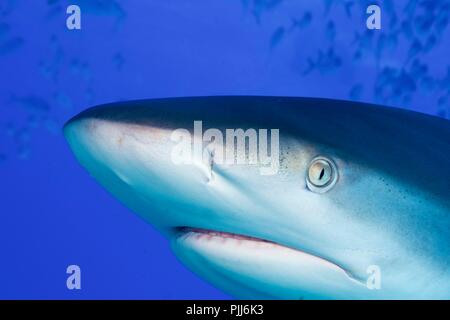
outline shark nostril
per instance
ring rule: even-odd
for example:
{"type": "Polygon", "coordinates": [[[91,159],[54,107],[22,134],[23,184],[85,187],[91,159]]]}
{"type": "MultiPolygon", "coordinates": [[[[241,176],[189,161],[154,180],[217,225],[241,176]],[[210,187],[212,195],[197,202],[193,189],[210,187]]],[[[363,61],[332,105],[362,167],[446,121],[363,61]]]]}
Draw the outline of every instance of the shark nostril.
{"type": "Polygon", "coordinates": [[[210,150],[212,151],[208,151],[207,156],[208,175],[208,182],[214,180],[214,164],[215,166],[214,157],[214,150],[210,150]]]}

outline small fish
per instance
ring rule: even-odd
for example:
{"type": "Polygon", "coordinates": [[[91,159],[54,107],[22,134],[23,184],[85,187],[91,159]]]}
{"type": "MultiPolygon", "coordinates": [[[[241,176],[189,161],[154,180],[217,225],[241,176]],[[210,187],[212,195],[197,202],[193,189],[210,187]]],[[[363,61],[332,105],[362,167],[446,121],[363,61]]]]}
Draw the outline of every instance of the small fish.
{"type": "Polygon", "coordinates": [[[396,69],[388,67],[385,67],[380,73],[377,78],[375,85],[375,93],[376,101],[402,103],[409,103],[411,98],[411,94],[417,90],[417,86],[415,80],[409,73],[402,69],[396,69]]]}
{"type": "Polygon", "coordinates": [[[430,51],[437,45],[438,41],[438,40],[435,35],[429,35],[427,39],[424,46],[424,52],[428,52],[430,51]]]}
{"type": "Polygon", "coordinates": [[[56,103],[63,108],[67,110],[71,110],[73,107],[71,99],[68,96],[61,92],[57,92],[54,97],[55,97],[56,103]]]}
{"type": "Polygon", "coordinates": [[[0,40],[4,38],[7,34],[9,34],[11,28],[9,24],[5,23],[0,23],[0,40]]]}
{"type": "Polygon", "coordinates": [[[30,156],[31,151],[29,147],[30,146],[24,145],[20,145],[17,150],[17,157],[21,160],[27,160],[30,156]]]}
{"type": "Polygon", "coordinates": [[[437,102],[438,106],[442,108],[443,107],[448,104],[449,97],[448,93],[447,95],[442,96],[438,98],[437,102]]]}
{"type": "Polygon", "coordinates": [[[20,105],[24,108],[31,112],[45,113],[49,111],[51,108],[47,101],[40,97],[32,94],[30,95],[25,96],[21,97],[18,97],[12,94],[11,101],[20,105]]]}
{"type": "Polygon", "coordinates": [[[354,5],[354,2],[352,1],[346,1],[344,5],[345,6],[345,10],[347,17],[351,18],[350,17],[352,16],[352,9],[354,5]]]}
{"type": "Polygon", "coordinates": [[[417,87],[415,81],[408,73],[403,70],[400,74],[396,80],[396,83],[399,88],[401,88],[401,90],[408,92],[412,92],[416,91],[417,87]]]}
{"type": "MultiPolygon", "coordinates": [[[[394,11],[395,10],[394,1],[392,0],[383,0],[382,3],[383,1],[382,5],[385,12],[391,15],[394,11]]],[[[365,7],[367,7],[366,5],[365,7]]]]}
{"type": "Polygon", "coordinates": [[[306,75],[316,69],[323,74],[333,71],[340,67],[342,65],[342,61],[340,57],[336,55],[333,48],[329,48],[326,52],[319,50],[316,59],[308,58],[308,65],[306,69],[302,74],[306,75]]]}
{"type": "Polygon", "coordinates": [[[30,114],[27,118],[27,122],[29,127],[33,129],[38,128],[39,126],[39,119],[36,115],[32,114],[30,114]]]}
{"type": "Polygon", "coordinates": [[[327,40],[331,42],[334,41],[334,40],[336,36],[336,30],[335,23],[331,20],[327,22],[325,33],[327,40]]]}
{"type": "Polygon", "coordinates": [[[94,90],[92,88],[88,88],[85,92],[85,99],[86,99],[88,103],[92,103],[94,100],[94,90]]]}
{"type": "Polygon", "coordinates": [[[270,43],[270,47],[271,49],[276,47],[282,40],[285,34],[285,28],[283,27],[278,27],[274,32],[271,37],[270,43]]]}
{"type": "Polygon", "coordinates": [[[306,11],[302,17],[303,18],[298,19],[294,18],[292,19],[292,23],[291,30],[295,28],[297,28],[302,29],[307,27],[311,24],[312,20],[312,14],[310,11],[306,11]]]}
{"type": "Polygon", "coordinates": [[[49,80],[56,81],[58,77],[58,67],[54,64],[43,61],[41,61],[38,66],[41,74],[45,79],[49,80]]]}
{"type": "Polygon", "coordinates": [[[80,71],[80,67],[81,63],[78,59],[74,59],[72,60],[71,60],[69,68],[72,74],[78,74],[80,71]]]}
{"type": "Polygon", "coordinates": [[[118,52],[113,57],[113,61],[117,70],[121,70],[125,62],[125,59],[122,54],[118,52]]]}
{"type": "Polygon", "coordinates": [[[436,89],[436,84],[435,80],[432,77],[428,76],[424,76],[420,81],[420,86],[423,91],[426,92],[430,93],[436,89]]]}
{"type": "Polygon", "coordinates": [[[418,39],[415,39],[413,43],[412,43],[408,52],[408,60],[418,55],[423,49],[423,47],[421,43],[418,39]]]}
{"type": "Polygon", "coordinates": [[[441,89],[446,90],[450,93],[450,66],[447,67],[447,72],[443,79],[439,81],[441,89]]]}
{"type": "Polygon", "coordinates": [[[24,39],[21,37],[14,37],[1,44],[0,45],[0,55],[5,55],[15,51],[20,48],[24,45],[24,39]]]}
{"type": "Polygon", "coordinates": [[[88,63],[83,63],[81,66],[81,75],[83,79],[87,82],[89,82],[92,78],[92,71],[88,63]]]}
{"type": "Polygon", "coordinates": [[[412,63],[410,69],[410,73],[412,77],[419,79],[426,75],[428,71],[428,67],[426,64],[422,63],[417,59],[415,59],[412,63]]]}
{"type": "Polygon", "coordinates": [[[5,126],[5,128],[7,136],[11,137],[15,135],[16,129],[16,127],[14,123],[10,122],[8,122],[5,126]]]}
{"type": "Polygon", "coordinates": [[[394,12],[392,12],[392,13],[389,20],[389,26],[391,29],[395,28],[398,22],[398,17],[396,13],[394,12]]]}
{"type": "Polygon", "coordinates": [[[49,9],[46,15],[46,19],[51,19],[59,16],[62,10],[64,10],[62,6],[59,4],[58,0],[48,0],[47,2],[49,6],[49,9]]]}
{"type": "Polygon", "coordinates": [[[431,13],[437,9],[440,5],[440,1],[441,2],[443,1],[435,0],[422,0],[424,1],[420,1],[419,6],[420,4],[421,9],[427,13],[431,13]]]}
{"type": "Polygon", "coordinates": [[[436,115],[443,118],[448,118],[447,115],[447,111],[445,109],[442,109],[438,110],[438,111],[436,115]]]}
{"type": "Polygon", "coordinates": [[[54,120],[52,119],[46,118],[48,119],[44,119],[44,126],[46,130],[50,133],[55,135],[59,133],[60,129],[60,128],[54,120]]]}
{"type": "Polygon", "coordinates": [[[282,3],[282,0],[248,0],[242,2],[243,5],[247,11],[251,12],[255,19],[258,24],[261,22],[261,15],[265,12],[270,11],[277,7],[278,5],[282,3]]]}
{"type": "Polygon", "coordinates": [[[401,24],[401,33],[405,35],[405,36],[408,40],[412,40],[414,37],[414,32],[412,28],[411,22],[408,20],[404,20],[401,24]]]}
{"type": "Polygon", "coordinates": [[[374,37],[373,32],[366,31],[364,32],[366,33],[362,34],[355,32],[354,39],[352,43],[352,45],[356,45],[357,46],[359,51],[364,52],[369,52],[373,50],[374,44],[374,37]]]}
{"type": "Polygon", "coordinates": [[[404,11],[408,16],[412,16],[415,12],[418,2],[418,0],[409,0],[407,4],[404,9],[404,11]]]}
{"type": "Polygon", "coordinates": [[[398,43],[397,36],[394,34],[388,35],[382,34],[378,39],[377,44],[376,55],[377,59],[381,59],[380,58],[385,51],[388,51],[393,52],[396,48],[398,43]]]}
{"type": "Polygon", "coordinates": [[[91,80],[92,74],[91,70],[87,62],[82,62],[76,59],[74,59],[70,64],[70,69],[72,73],[76,75],[80,75],[87,83],[91,80]]]}
{"type": "Polygon", "coordinates": [[[50,39],[50,44],[49,46],[52,51],[49,55],[49,59],[47,60],[40,61],[39,66],[40,72],[42,76],[49,80],[57,81],[60,69],[63,63],[64,57],[64,52],[63,48],[60,44],[56,36],[52,35],[50,39]]]}
{"type": "Polygon", "coordinates": [[[447,7],[440,10],[439,11],[436,18],[435,19],[434,27],[435,31],[439,34],[443,33],[446,29],[448,25],[449,21],[449,17],[450,5],[449,3],[447,3],[447,7]]]}
{"type": "Polygon", "coordinates": [[[414,20],[414,23],[415,29],[418,34],[427,34],[428,32],[431,28],[434,22],[434,16],[432,15],[419,15],[421,16],[417,16],[414,20]]]}
{"type": "Polygon", "coordinates": [[[17,131],[16,132],[14,138],[18,143],[26,143],[30,141],[30,135],[29,130],[25,127],[23,128],[22,128],[17,131]]]}
{"type": "Polygon", "coordinates": [[[0,15],[6,16],[10,14],[15,8],[17,4],[17,0],[1,0],[0,3],[0,15]]]}
{"type": "Polygon", "coordinates": [[[325,15],[328,15],[333,5],[334,1],[335,0],[323,0],[324,2],[324,11],[325,15]]]}
{"type": "Polygon", "coordinates": [[[355,84],[351,89],[349,95],[350,99],[355,100],[360,100],[361,97],[363,92],[363,85],[361,84],[355,84]]]}

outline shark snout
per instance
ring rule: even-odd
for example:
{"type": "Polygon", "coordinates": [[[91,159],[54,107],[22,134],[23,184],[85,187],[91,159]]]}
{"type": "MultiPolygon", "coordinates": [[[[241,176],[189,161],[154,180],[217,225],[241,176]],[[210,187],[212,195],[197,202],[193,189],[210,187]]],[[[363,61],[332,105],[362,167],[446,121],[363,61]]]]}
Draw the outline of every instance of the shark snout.
{"type": "Polygon", "coordinates": [[[102,185],[106,187],[116,197],[163,233],[170,236],[180,227],[187,226],[195,226],[204,227],[208,222],[207,216],[213,206],[218,205],[217,193],[212,194],[208,168],[203,164],[195,163],[188,165],[181,165],[173,161],[172,151],[175,144],[171,139],[172,129],[154,124],[149,124],[150,120],[145,123],[139,123],[140,119],[130,121],[119,116],[110,117],[107,110],[94,110],[84,112],[68,121],[64,127],[64,135],[70,147],[80,164],[102,185]]]}

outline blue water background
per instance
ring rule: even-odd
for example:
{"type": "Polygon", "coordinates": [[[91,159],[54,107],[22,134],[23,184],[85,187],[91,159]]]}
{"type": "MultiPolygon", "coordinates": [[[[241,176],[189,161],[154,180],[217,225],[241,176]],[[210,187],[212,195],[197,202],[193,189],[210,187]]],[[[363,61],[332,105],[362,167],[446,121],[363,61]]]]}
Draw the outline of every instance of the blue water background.
{"type": "Polygon", "coordinates": [[[95,182],[76,162],[61,134],[61,127],[68,118],[91,105],[121,100],[202,95],[273,95],[322,97],[378,103],[450,118],[450,34],[448,30],[450,0],[412,0],[356,1],[311,0],[307,1],[271,0],[126,0],[34,1],[0,0],[0,298],[58,298],[217,299],[230,298],[198,278],[180,264],[170,252],[168,243],[155,230],[118,202],[95,182]],[[379,3],[382,9],[382,30],[367,30],[365,9],[371,3],[379,3]],[[82,13],[82,30],[70,31],[66,28],[66,6],[79,3],[82,13]],[[82,271],[82,289],[70,291],[66,287],[66,266],[78,264],[82,271]]]}

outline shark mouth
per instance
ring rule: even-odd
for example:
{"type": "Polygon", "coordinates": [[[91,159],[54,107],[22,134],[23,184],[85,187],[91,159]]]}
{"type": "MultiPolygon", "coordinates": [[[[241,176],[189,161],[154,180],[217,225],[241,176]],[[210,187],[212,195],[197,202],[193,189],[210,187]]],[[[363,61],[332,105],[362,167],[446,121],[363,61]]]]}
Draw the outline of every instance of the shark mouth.
{"type": "Polygon", "coordinates": [[[200,243],[208,243],[216,245],[230,245],[238,247],[244,247],[249,246],[263,250],[267,250],[268,253],[275,251],[287,255],[295,255],[319,264],[343,273],[350,279],[358,284],[362,284],[362,280],[357,278],[350,272],[338,264],[314,254],[303,251],[299,249],[283,245],[273,241],[268,240],[245,235],[238,234],[192,227],[176,227],[175,231],[178,239],[192,241],[200,243]]]}
{"type": "Polygon", "coordinates": [[[178,227],[176,229],[180,236],[184,236],[188,235],[196,237],[198,239],[202,239],[207,240],[215,238],[221,238],[224,240],[231,239],[229,240],[244,241],[249,241],[258,242],[276,245],[280,245],[272,241],[267,240],[259,238],[249,236],[226,232],[198,228],[188,227],[178,227]]]}
{"type": "Polygon", "coordinates": [[[311,259],[315,259],[324,263],[331,264],[340,269],[345,270],[333,262],[332,262],[319,256],[288,246],[273,241],[246,235],[227,232],[191,227],[177,227],[175,229],[177,237],[181,239],[205,243],[215,243],[219,245],[251,246],[266,249],[289,252],[302,255],[307,256],[311,259]]]}

